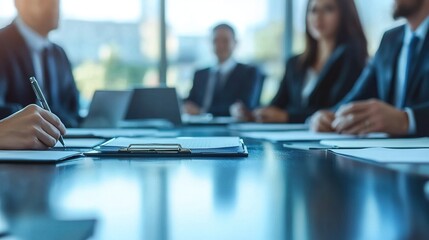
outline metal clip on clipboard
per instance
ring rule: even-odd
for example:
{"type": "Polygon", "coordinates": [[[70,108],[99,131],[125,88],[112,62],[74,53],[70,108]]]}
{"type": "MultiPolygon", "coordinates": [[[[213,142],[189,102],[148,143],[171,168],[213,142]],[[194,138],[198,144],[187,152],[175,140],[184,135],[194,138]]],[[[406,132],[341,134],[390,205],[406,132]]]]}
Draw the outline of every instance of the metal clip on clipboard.
{"type": "Polygon", "coordinates": [[[128,148],[123,148],[119,150],[119,152],[132,153],[157,154],[190,154],[192,150],[184,148],[179,144],[132,144],[127,147],[128,148]]]}

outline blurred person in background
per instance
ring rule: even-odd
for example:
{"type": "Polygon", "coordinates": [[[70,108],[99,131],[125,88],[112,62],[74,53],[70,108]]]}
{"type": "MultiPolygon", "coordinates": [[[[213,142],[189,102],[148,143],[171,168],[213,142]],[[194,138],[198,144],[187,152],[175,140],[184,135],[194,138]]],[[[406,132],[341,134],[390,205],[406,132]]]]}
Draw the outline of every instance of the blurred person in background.
{"type": "Polygon", "coordinates": [[[360,135],[375,132],[381,132],[393,135],[416,135],[429,136],[429,40],[428,36],[429,24],[429,0],[395,0],[394,19],[405,18],[407,23],[388,31],[384,35],[378,50],[374,58],[365,69],[353,90],[333,110],[322,110],[313,115],[310,122],[312,130],[323,132],[334,132],[360,135]]]}
{"type": "Polygon", "coordinates": [[[293,57],[288,60],[285,73],[279,89],[276,95],[269,106],[252,111],[239,102],[231,107],[231,114],[238,119],[244,121],[253,121],[267,123],[302,123],[316,111],[334,106],[351,90],[366,64],[368,56],[367,41],[353,0],[309,0],[306,13],[306,47],[303,53],[293,57]]]}
{"type": "Polygon", "coordinates": [[[212,67],[199,70],[195,73],[193,81],[193,86],[188,97],[184,102],[184,111],[191,115],[197,115],[209,113],[215,116],[230,116],[229,108],[236,102],[240,102],[249,109],[255,109],[259,104],[259,100],[262,89],[263,76],[257,68],[246,64],[239,63],[235,60],[233,55],[237,45],[237,40],[235,30],[231,25],[225,24],[219,24],[213,28],[212,33],[213,47],[217,60],[217,64],[212,67]]]}

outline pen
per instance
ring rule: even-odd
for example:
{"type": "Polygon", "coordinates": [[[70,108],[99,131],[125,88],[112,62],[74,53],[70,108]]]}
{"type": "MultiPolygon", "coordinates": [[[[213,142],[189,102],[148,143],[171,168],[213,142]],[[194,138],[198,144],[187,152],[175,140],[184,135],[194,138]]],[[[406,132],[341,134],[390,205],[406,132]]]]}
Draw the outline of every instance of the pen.
{"type": "MultiPolygon", "coordinates": [[[[31,77],[30,80],[31,85],[35,93],[36,97],[41,104],[43,108],[44,109],[50,112],[51,112],[51,110],[41,89],[35,77],[31,77]]],[[[64,148],[65,146],[64,140],[62,136],[60,136],[59,140],[61,144],[62,144],[64,148]]]]}

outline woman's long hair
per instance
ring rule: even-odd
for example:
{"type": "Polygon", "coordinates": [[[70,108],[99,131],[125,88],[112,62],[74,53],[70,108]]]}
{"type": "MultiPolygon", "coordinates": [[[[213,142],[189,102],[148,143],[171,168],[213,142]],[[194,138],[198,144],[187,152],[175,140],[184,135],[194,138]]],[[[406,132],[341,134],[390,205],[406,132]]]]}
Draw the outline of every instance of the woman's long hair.
{"type": "MultiPolygon", "coordinates": [[[[352,43],[356,47],[357,55],[364,58],[368,58],[368,54],[367,45],[368,45],[362,25],[360,21],[357,9],[354,0],[335,0],[337,4],[339,11],[340,16],[339,23],[339,27],[337,33],[335,47],[345,43],[352,43]]],[[[317,59],[318,49],[318,44],[316,39],[310,34],[309,30],[308,21],[308,17],[310,10],[310,5],[313,0],[309,0],[307,6],[306,19],[305,17],[306,25],[306,48],[304,52],[301,57],[302,68],[307,68],[312,66],[316,63],[317,59]]]]}

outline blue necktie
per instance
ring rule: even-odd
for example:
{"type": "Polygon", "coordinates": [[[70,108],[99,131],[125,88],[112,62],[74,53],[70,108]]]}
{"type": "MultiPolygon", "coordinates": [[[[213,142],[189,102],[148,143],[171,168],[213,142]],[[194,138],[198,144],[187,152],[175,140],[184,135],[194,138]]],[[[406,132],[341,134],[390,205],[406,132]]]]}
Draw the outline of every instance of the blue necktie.
{"type": "Polygon", "coordinates": [[[44,92],[46,98],[50,105],[51,104],[52,98],[52,71],[53,67],[52,56],[51,50],[49,48],[45,48],[42,53],[43,74],[44,78],[43,80],[42,78],[43,85],[44,92]]]}
{"type": "Polygon", "coordinates": [[[407,61],[406,70],[405,80],[404,87],[402,92],[401,107],[405,107],[406,100],[408,91],[410,89],[408,89],[412,80],[411,78],[412,76],[413,71],[412,71],[415,66],[418,54],[417,52],[420,40],[419,37],[414,34],[413,35],[409,44],[408,49],[407,61]]]}

